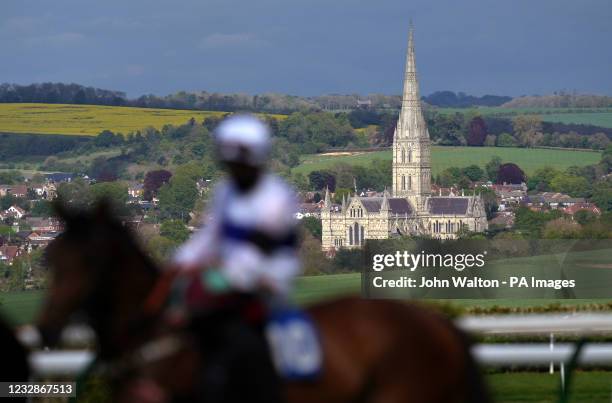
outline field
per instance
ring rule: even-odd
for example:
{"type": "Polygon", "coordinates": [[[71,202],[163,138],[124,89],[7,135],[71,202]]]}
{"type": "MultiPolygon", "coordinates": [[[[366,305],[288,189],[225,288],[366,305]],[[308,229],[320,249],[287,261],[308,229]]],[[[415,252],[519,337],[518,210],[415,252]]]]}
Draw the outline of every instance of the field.
{"type": "MultiPolygon", "coordinates": [[[[207,117],[222,115],[226,112],[160,109],[104,106],[56,104],[17,103],[15,104],[0,104],[0,132],[10,133],[54,134],[77,135],[97,135],[104,129],[125,134],[149,127],[160,128],[167,124],[184,124],[191,118],[201,121],[207,117]]],[[[283,115],[272,115],[281,119],[283,115]]]]}
{"type": "Polygon", "coordinates": [[[566,124],[577,124],[592,125],[610,128],[612,128],[612,113],[570,113],[568,114],[559,114],[541,115],[543,121],[558,122],[566,124]]]}
{"type": "MultiPolygon", "coordinates": [[[[599,162],[601,153],[590,151],[581,151],[554,149],[535,149],[492,147],[452,147],[432,146],[432,174],[436,175],[445,169],[451,167],[464,167],[472,164],[476,164],[482,167],[494,156],[499,156],[505,162],[512,162],[517,164],[528,174],[532,174],[537,168],[548,166],[563,170],[571,166],[580,166],[593,164],[599,162]]],[[[325,154],[303,155],[301,164],[293,169],[293,172],[299,172],[307,175],[310,171],[328,168],[339,162],[367,166],[375,158],[388,160],[392,158],[390,149],[385,151],[361,152],[338,155],[325,154]]]]}
{"type": "Polygon", "coordinates": [[[475,109],[465,108],[439,108],[435,110],[444,114],[457,113],[464,113],[471,110],[475,110],[481,114],[487,116],[495,116],[512,118],[514,116],[521,114],[537,114],[541,117],[542,121],[553,122],[558,122],[568,124],[581,124],[598,126],[612,128],[612,108],[587,108],[581,109],[581,112],[576,112],[577,108],[514,108],[492,107],[480,107],[475,109]]]}

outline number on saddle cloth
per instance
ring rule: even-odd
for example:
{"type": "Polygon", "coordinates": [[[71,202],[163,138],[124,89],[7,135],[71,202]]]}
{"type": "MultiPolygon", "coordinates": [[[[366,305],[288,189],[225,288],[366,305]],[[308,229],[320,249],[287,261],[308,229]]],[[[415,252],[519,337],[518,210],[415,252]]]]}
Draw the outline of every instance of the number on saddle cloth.
{"type": "Polygon", "coordinates": [[[307,314],[297,309],[288,309],[280,312],[272,313],[266,326],[266,334],[275,366],[280,376],[289,380],[313,380],[320,374],[322,363],[322,351],[319,338],[313,322],[307,314]]]}

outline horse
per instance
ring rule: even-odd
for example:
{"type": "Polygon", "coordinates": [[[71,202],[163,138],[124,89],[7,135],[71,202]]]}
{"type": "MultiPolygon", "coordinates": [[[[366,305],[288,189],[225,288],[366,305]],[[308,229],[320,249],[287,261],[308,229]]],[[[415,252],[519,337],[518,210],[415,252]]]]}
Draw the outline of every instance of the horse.
{"type": "MultiPolygon", "coordinates": [[[[67,228],[48,247],[48,261],[51,271],[50,288],[37,323],[44,340],[54,340],[65,325],[78,313],[88,316],[99,342],[99,360],[122,374],[114,390],[125,391],[129,379],[142,379],[143,374],[153,381],[171,398],[195,401],[206,398],[196,395],[197,375],[206,361],[193,334],[188,331],[170,330],[158,314],[145,313],[146,302],[163,281],[164,274],[141,248],[133,235],[109,214],[108,209],[101,205],[89,212],[73,214],[60,207],[58,211],[67,228]],[[135,360],[152,346],[166,353],[148,360],[135,360]]],[[[388,300],[369,300],[356,297],[344,297],[305,308],[318,329],[323,356],[322,372],[316,379],[308,381],[282,381],[283,399],[289,403],[325,402],[334,403],[368,402],[377,403],[443,403],[455,402],[484,403],[489,401],[488,391],[478,367],[470,354],[470,342],[446,317],[417,304],[388,300]]],[[[246,390],[242,401],[253,401],[246,390]]]]}
{"type": "MultiPolygon", "coordinates": [[[[0,361],[0,382],[23,383],[29,381],[30,370],[27,359],[27,352],[23,345],[18,340],[12,328],[0,318],[0,357],[3,357],[0,361]]],[[[26,397],[16,397],[13,401],[26,402],[26,397]]]]}

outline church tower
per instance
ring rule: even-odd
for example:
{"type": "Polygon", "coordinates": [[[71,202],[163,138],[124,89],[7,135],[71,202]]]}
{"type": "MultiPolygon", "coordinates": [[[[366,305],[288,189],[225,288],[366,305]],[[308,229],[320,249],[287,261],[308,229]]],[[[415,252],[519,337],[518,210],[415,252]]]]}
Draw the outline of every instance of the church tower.
{"type": "Polygon", "coordinates": [[[431,194],[431,168],[430,153],[431,145],[428,130],[422,113],[415,62],[413,27],[410,26],[401,111],[394,134],[393,151],[393,197],[404,197],[409,199],[417,211],[424,211],[426,198],[431,194]]]}

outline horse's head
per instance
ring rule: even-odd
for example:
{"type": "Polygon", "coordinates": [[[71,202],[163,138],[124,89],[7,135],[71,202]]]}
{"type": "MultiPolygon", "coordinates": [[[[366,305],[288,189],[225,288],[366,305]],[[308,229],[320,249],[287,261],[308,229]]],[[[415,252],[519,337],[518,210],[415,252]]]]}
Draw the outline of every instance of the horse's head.
{"type": "Polygon", "coordinates": [[[46,346],[57,343],[62,328],[75,318],[88,320],[100,337],[100,332],[111,332],[113,323],[131,313],[135,307],[128,305],[136,298],[142,298],[142,294],[150,288],[156,275],[156,269],[147,257],[140,249],[129,231],[113,218],[108,207],[108,203],[102,202],[90,211],[73,213],[60,204],[55,205],[57,213],[65,222],[65,231],[54,240],[47,248],[47,261],[50,268],[50,283],[46,301],[39,316],[38,326],[46,346]]]}

